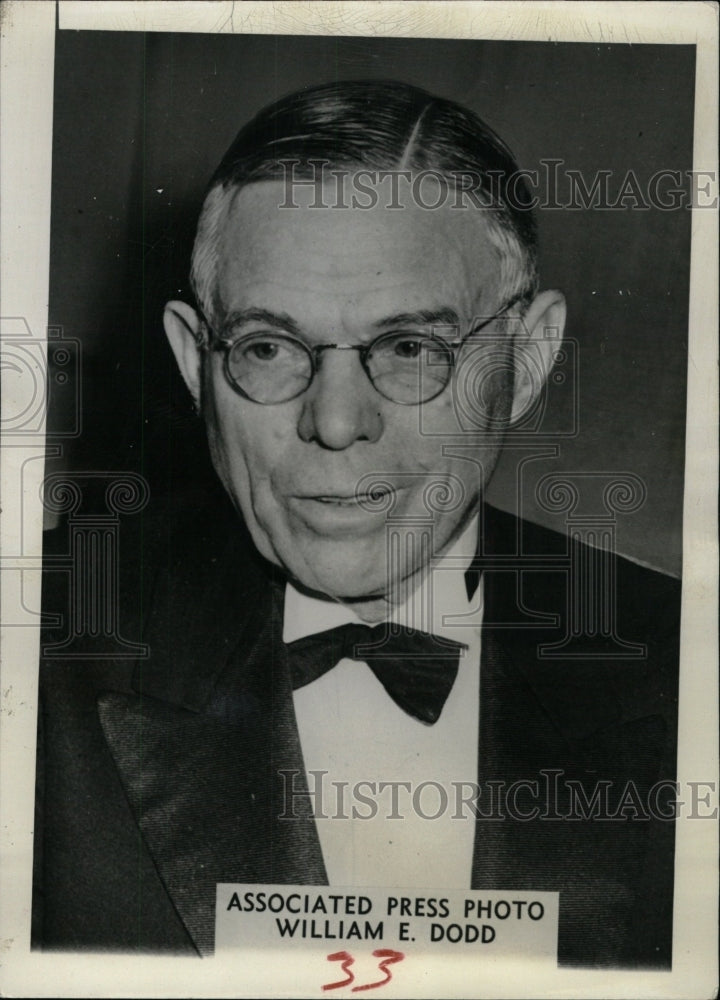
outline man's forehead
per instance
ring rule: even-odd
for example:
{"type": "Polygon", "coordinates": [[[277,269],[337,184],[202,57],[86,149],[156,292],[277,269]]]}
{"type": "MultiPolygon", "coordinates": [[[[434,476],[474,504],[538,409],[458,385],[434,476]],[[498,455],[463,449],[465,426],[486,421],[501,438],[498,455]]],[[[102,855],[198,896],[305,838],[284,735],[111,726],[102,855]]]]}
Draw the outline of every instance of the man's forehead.
{"type": "Polygon", "coordinates": [[[464,207],[454,211],[447,203],[433,210],[416,203],[409,192],[398,196],[399,207],[390,207],[381,198],[369,207],[353,206],[341,207],[332,200],[336,193],[332,189],[319,196],[316,189],[303,186],[292,192],[292,208],[285,183],[267,180],[244,187],[234,194],[222,231],[220,242],[220,272],[228,275],[241,270],[246,276],[258,275],[272,268],[352,281],[353,276],[394,278],[397,282],[425,281],[430,274],[450,277],[455,285],[466,280],[475,288],[491,285],[500,273],[498,252],[489,237],[487,219],[479,209],[464,207]]]}

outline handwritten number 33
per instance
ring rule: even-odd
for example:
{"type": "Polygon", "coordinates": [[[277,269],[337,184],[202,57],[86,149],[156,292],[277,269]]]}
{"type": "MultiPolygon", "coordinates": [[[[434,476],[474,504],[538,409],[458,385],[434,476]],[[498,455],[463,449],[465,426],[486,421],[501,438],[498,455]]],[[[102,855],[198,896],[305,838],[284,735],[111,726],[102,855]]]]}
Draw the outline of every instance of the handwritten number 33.
{"type": "MultiPolygon", "coordinates": [[[[381,959],[378,965],[378,969],[385,974],[384,978],[371,983],[353,987],[351,992],[357,992],[376,988],[384,985],[391,980],[392,974],[387,967],[404,959],[404,953],[390,949],[379,949],[372,952],[374,957],[381,959]]],[[[355,979],[354,973],[350,969],[356,959],[347,951],[340,951],[327,955],[327,961],[341,961],[341,969],[349,977],[341,981],[323,985],[322,989],[326,991],[350,985],[355,979]]]]}

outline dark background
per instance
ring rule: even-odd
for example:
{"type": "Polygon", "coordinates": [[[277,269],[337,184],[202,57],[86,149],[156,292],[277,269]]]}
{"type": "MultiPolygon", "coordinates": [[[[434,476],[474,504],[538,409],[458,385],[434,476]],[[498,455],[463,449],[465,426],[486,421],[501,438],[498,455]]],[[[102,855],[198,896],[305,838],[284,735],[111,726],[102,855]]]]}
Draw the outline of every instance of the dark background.
{"type": "MultiPolygon", "coordinates": [[[[133,470],[144,475],[157,495],[202,480],[209,474],[203,433],[165,342],[160,316],[166,299],[189,297],[187,277],[194,228],[207,179],[239,128],[261,107],[292,90],[336,79],[373,77],[401,79],[462,103],[479,113],[511,146],[521,167],[538,170],[542,159],[559,159],[590,181],[598,170],[612,170],[611,192],[631,168],[643,186],[658,169],[688,171],[692,165],[694,47],[675,46],[312,37],[122,33],[61,31],[56,46],[50,296],[50,323],[82,344],[82,435],[65,443],[63,459],[49,461],[47,470],[133,470]]],[[[539,453],[532,447],[506,451],[491,488],[490,501],[556,527],[564,524],[537,506],[534,483],[547,472],[635,472],[648,487],[644,506],[618,523],[618,550],[670,572],[680,573],[690,226],[688,210],[539,210],[542,286],[563,289],[570,309],[566,335],[578,344],[569,362],[576,374],[551,390],[542,429],[560,452],[526,464],[518,486],[517,459],[539,453]],[[570,435],[574,398],[581,414],[577,433],[570,435]]],[[[50,434],[66,420],[62,401],[51,396],[50,434]]]]}

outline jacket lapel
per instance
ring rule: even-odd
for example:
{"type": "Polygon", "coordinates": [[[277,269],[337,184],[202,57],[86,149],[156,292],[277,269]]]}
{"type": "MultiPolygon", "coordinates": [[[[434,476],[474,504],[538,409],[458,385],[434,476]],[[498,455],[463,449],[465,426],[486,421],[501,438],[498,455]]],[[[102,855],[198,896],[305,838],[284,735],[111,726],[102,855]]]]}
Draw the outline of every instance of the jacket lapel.
{"type": "Polygon", "coordinates": [[[480,709],[479,760],[481,817],[477,822],[472,877],[472,888],[560,892],[559,961],[571,964],[615,964],[627,941],[627,929],[641,884],[650,827],[649,822],[598,818],[587,821],[565,819],[572,806],[567,782],[591,801],[594,790],[608,782],[609,812],[615,812],[629,781],[642,799],[655,781],[675,775],[660,773],[669,734],[653,703],[648,662],[540,659],[537,646],[562,638],[566,603],[565,575],[553,570],[553,552],[544,553],[545,572],[531,562],[531,570],[508,570],[507,551],[502,552],[498,570],[489,551],[484,558],[485,600],[480,709]],[[516,813],[529,812],[539,804],[539,814],[528,820],[516,813]],[[526,624],[508,629],[507,625],[521,614],[526,624]],[[532,617],[555,625],[542,628],[531,625],[532,617]],[[519,789],[513,801],[512,785],[519,789]]]}
{"type": "Polygon", "coordinates": [[[247,882],[327,884],[324,864],[307,797],[294,797],[293,819],[278,819],[285,811],[285,783],[305,774],[281,632],[279,590],[264,578],[260,587],[248,580],[248,561],[253,556],[227,543],[233,532],[223,538],[224,552],[207,544],[183,553],[184,566],[159,575],[145,634],[151,648],[151,660],[138,662],[134,680],[135,694],[108,693],[97,702],[101,723],[138,825],[163,883],[200,954],[213,951],[216,883],[247,882]]]}

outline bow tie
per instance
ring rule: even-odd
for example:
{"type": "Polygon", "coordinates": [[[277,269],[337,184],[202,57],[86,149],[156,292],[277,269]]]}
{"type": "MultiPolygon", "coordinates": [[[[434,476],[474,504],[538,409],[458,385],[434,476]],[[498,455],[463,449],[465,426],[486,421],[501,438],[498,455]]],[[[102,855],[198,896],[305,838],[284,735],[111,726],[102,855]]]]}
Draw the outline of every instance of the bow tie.
{"type": "Polygon", "coordinates": [[[411,629],[392,630],[388,622],[373,627],[351,623],[293,641],[286,645],[293,687],[297,689],[311,682],[331,669],[343,658],[365,661],[387,692],[400,707],[416,719],[430,725],[437,722],[457,675],[459,657],[463,644],[411,629]]]}

